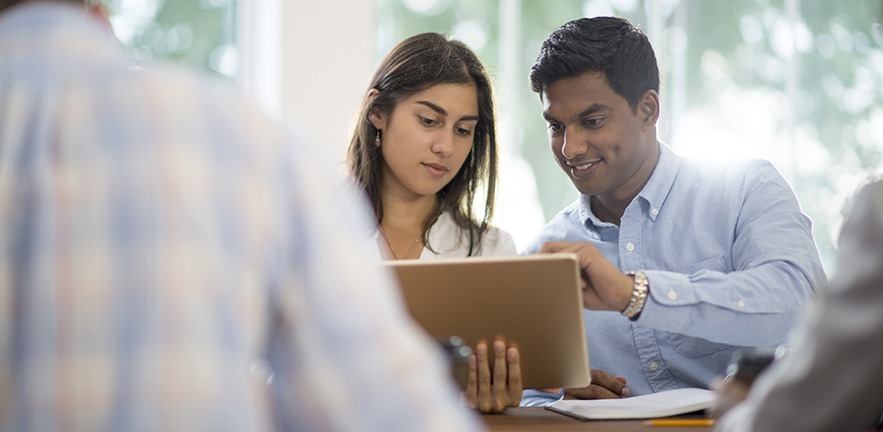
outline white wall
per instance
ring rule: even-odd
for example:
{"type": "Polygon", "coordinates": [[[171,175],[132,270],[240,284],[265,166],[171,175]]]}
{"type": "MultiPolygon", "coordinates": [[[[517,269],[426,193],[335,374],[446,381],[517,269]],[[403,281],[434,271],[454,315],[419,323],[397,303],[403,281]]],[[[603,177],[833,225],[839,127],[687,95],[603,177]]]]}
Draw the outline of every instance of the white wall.
{"type": "Polygon", "coordinates": [[[354,115],[375,65],[376,39],[375,23],[376,5],[375,1],[353,0],[304,1],[300,0],[242,0],[239,6],[241,19],[238,34],[240,58],[241,83],[247,96],[254,98],[267,110],[287,123],[295,125],[317,146],[325,150],[331,160],[337,163],[343,162],[354,115]]]}

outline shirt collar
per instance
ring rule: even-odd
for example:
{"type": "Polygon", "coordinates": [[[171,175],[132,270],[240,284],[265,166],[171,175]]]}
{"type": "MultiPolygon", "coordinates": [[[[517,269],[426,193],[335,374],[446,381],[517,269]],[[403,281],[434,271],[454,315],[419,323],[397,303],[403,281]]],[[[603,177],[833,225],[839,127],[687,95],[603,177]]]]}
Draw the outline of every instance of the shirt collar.
{"type": "Polygon", "coordinates": [[[651,220],[655,221],[663,209],[664,204],[672,189],[673,185],[681,166],[681,160],[666,144],[659,142],[660,155],[655,169],[647,183],[637,196],[648,203],[648,214],[651,220]]]}
{"type": "MultiPolygon", "coordinates": [[[[672,188],[681,164],[680,158],[665,144],[659,140],[658,144],[660,155],[651,177],[635,199],[641,199],[647,203],[648,213],[649,218],[654,222],[663,210],[664,204],[672,188]]],[[[581,194],[578,199],[579,215],[585,227],[598,227],[612,225],[597,218],[591,210],[591,196],[581,194]]]]}

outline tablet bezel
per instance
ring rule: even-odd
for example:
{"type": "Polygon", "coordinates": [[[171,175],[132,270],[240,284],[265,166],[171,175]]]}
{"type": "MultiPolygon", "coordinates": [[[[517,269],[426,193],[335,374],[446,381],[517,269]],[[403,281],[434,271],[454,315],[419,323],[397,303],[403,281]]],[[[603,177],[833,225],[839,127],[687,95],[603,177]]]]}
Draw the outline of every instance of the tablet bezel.
{"type": "Polygon", "coordinates": [[[582,294],[579,281],[579,267],[576,254],[545,254],[526,256],[458,258],[392,261],[385,263],[397,277],[406,306],[414,320],[435,339],[444,340],[456,335],[472,348],[480,341],[489,342],[501,337],[520,350],[523,388],[585,387],[590,384],[589,357],[585,332],[582,294]]]}

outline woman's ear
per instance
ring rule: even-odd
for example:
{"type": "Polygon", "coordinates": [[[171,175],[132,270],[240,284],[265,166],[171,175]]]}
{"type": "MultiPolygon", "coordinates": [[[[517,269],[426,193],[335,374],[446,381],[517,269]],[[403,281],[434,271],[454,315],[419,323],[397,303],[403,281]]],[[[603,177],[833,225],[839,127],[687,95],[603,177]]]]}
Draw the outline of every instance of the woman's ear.
{"type": "Polygon", "coordinates": [[[376,129],[380,130],[384,129],[385,125],[385,117],[379,108],[373,105],[374,99],[380,94],[379,90],[372,88],[369,92],[366,98],[366,103],[372,106],[369,110],[367,114],[368,119],[376,129]]]}
{"type": "Polygon", "coordinates": [[[644,94],[639,102],[638,109],[641,116],[644,129],[656,126],[660,113],[660,105],[658,93],[655,90],[651,89],[644,93],[644,94]]]}

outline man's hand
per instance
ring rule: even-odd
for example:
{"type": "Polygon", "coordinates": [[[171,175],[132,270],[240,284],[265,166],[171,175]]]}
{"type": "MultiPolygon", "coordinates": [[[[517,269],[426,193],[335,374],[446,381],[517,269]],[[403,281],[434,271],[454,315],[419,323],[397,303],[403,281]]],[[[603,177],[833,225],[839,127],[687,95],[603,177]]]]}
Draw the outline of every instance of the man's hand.
{"type": "Polygon", "coordinates": [[[492,376],[490,370],[487,343],[480,342],[475,349],[475,353],[470,356],[468,362],[468,379],[465,394],[467,401],[472,408],[476,408],[483,412],[500,412],[510,406],[518,406],[523,392],[521,377],[519,353],[515,347],[507,347],[503,341],[498,340],[493,343],[494,366],[492,376]]]}
{"type": "Polygon", "coordinates": [[[621,376],[612,376],[604,371],[596,369],[591,369],[591,383],[588,387],[578,388],[566,388],[564,392],[564,399],[609,399],[625,397],[631,393],[626,386],[626,379],[621,376]]]}
{"type": "Polygon", "coordinates": [[[627,306],[633,289],[634,281],[632,277],[624,274],[606,259],[590,242],[549,242],[544,244],[539,253],[572,253],[577,255],[581,269],[584,307],[593,310],[609,310],[619,312],[623,311],[627,306]]]}

